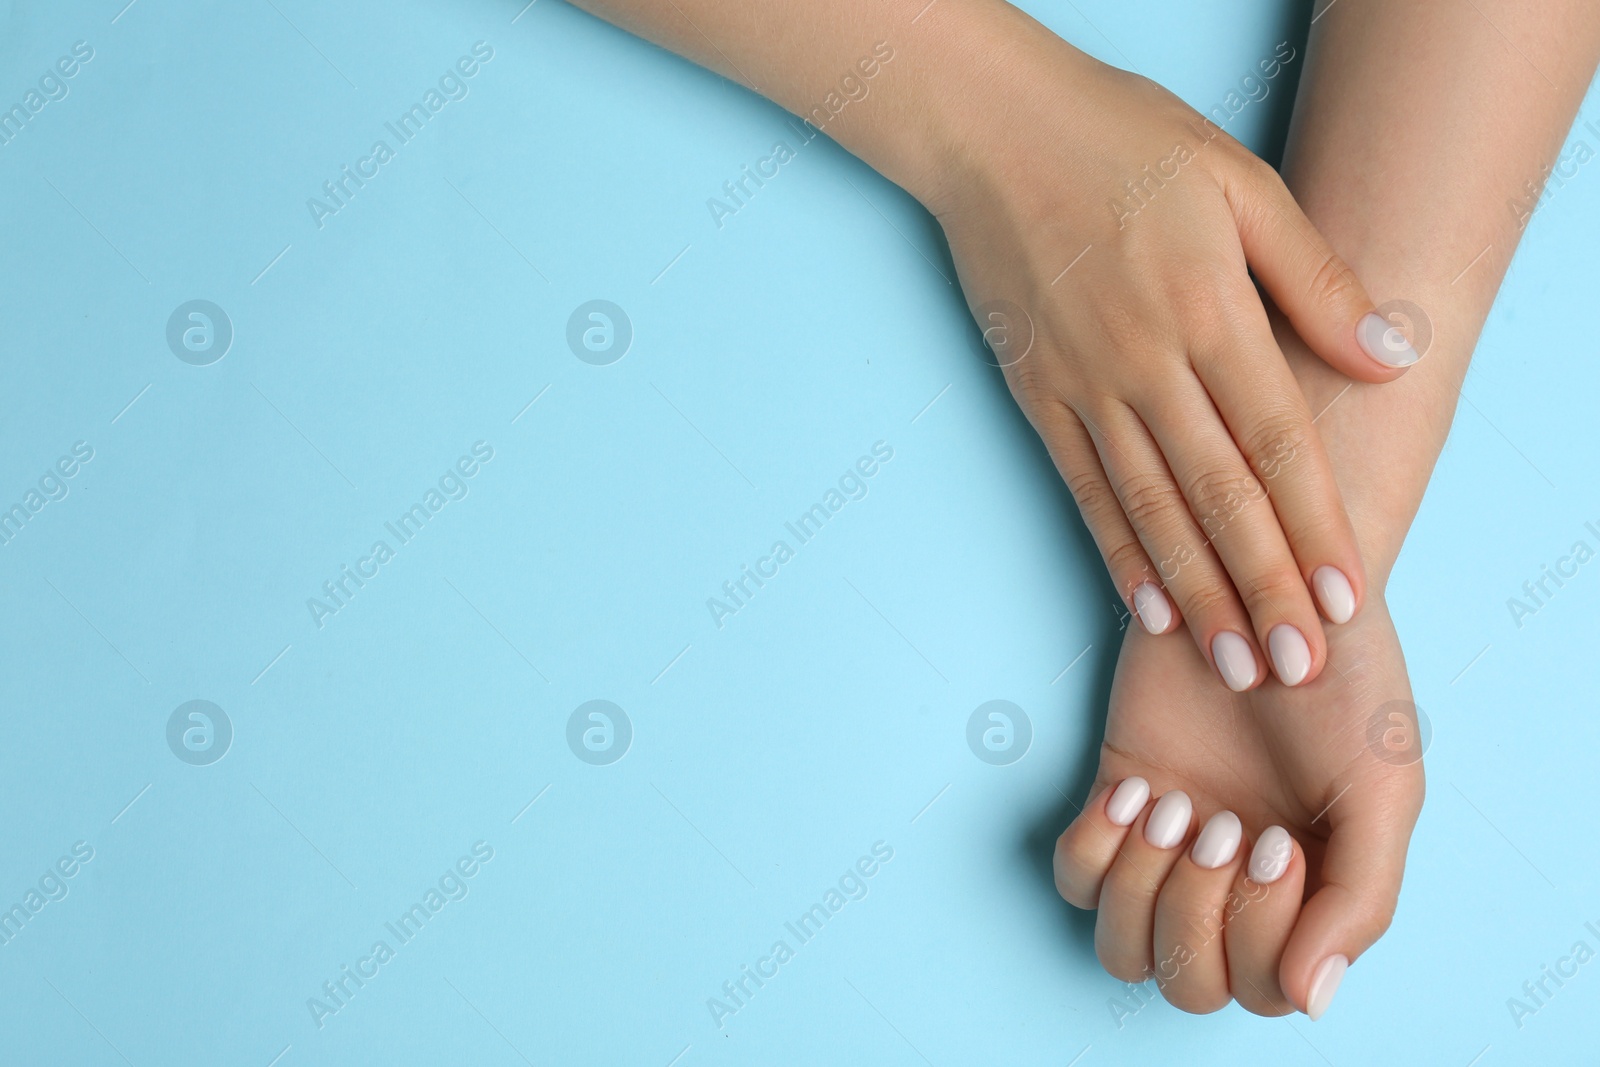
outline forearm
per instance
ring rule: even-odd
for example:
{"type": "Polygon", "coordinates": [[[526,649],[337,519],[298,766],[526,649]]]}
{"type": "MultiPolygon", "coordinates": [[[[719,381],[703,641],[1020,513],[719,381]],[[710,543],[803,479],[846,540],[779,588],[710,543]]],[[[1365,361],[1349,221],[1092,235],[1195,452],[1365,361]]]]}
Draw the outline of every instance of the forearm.
{"type": "Polygon", "coordinates": [[[1284,166],[1286,181],[1311,220],[1353,269],[1376,301],[1407,300],[1425,310],[1433,336],[1425,358],[1396,382],[1380,385],[1350,384],[1279,326],[1279,332],[1317,419],[1376,588],[1382,589],[1448,432],[1468,362],[1526,221],[1525,215],[1563,143],[1600,56],[1600,12],[1590,0],[1475,0],[1466,4],[1410,0],[1337,0],[1315,24],[1284,166]]]}
{"type": "Polygon", "coordinates": [[[1030,75],[1036,71],[1060,72],[1063,53],[1082,59],[1086,71],[1093,62],[1004,0],[665,0],[573,0],[576,6],[750,88],[812,123],[938,215],[971,168],[1009,142],[1021,152],[1040,132],[1030,116],[1043,108],[1061,114],[1072,101],[1053,95],[1020,108],[1014,88],[1060,81],[1030,75]]]}

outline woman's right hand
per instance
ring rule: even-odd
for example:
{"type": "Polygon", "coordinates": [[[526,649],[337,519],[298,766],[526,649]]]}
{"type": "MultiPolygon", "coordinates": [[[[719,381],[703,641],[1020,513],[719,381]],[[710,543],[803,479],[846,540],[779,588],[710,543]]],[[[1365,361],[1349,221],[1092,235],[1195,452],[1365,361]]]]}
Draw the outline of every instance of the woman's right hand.
{"type": "Polygon", "coordinates": [[[1166,633],[1184,620],[1203,655],[1230,688],[1242,692],[1263,682],[1267,663],[1285,685],[1304,685],[1323,670],[1327,647],[1317,608],[1334,624],[1354,617],[1365,591],[1361,558],[1311,413],[1276,343],[1250,271],[1321,358],[1354,379],[1382,383],[1400,376],[1417,355],[1377,314],[1360,284],[1300,211],[1275,171],[1169,92],[1149,80],[1098,63],[1012,8],[988,10],[969,52],[983,63],[959,79],[946,161],[917,193],[944,226],[968,301],[1018,403],[1043,440],[1078,503],[1127,606],[1151,633],[1166,633]]]}
{"type": "Polygon", "coordinates": [[[1154,976],[1165,999],[1187,1012],[1213,1012],[1234,999],[1255,1014],[1280,1015],[1296,1009],[1316,1018],[1327,1008],[1345,968],[1385,933],[1395,912],[1412,832],[1424,799],[1424,743],[1400,646],[1381,594],[1360,618],[1331,636],[1336,653],[1363,664],[1351,681],[1334,674],[1296,691],[1270,684],[1243,696],[1218,690],[1192,649],[1132,630],[1126,635],[1116,670],[1096,779],[1080,812],[1056,842],[1055,882],[1062,897],[1079,908],[1096,909],[1095,950],[1108,973],[1132,983],[1154,976]]]}

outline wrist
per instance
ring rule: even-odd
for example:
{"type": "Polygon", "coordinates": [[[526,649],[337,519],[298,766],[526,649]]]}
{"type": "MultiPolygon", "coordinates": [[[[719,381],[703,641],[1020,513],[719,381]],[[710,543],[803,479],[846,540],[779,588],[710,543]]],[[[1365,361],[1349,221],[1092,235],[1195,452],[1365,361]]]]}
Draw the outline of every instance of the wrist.
{"type": "Polygon", "coordinates": [[[1081,94],[1072,82],[1086,86],[1097,63],[1003,0],[944,0],[926,11],[915,36],[904,46],[903,77],[894,105],[878,115],[873,127],[841,131],[840,142],[905,190],[940,220],[998,196],[1015,196],[1042,143],[1049,143],[1081,94]]]}
{"type": "Polygon", "coordinates": [[[1394,382],[1379,384],[1354,382],[1321,361],[1272,308],[1276,338],[1300,384],[1338,485],[1363,560],[1369,592],[1381,595],[1418,510],[1454,413],[1456,369],[1465,365],[1466,357],[1436,343],[1422,363],[1394,382]]]}

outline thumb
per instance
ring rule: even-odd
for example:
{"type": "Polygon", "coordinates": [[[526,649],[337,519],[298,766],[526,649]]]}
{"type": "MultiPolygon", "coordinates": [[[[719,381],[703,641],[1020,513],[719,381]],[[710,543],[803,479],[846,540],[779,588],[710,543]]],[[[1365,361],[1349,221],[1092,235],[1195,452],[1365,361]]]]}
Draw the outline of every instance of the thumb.
{"type": "Polygon", "coordinates": [[[1250,176],[1226,189],[1246,259],[1260,283],[1310,348],[1333,367],[1354,379],[1372,383],[1390,382],[1422,356],[1395,324],[1380,315],[1358,279],[1301,210],[1273,168],[1262,163],[1250,176]]]}
{"type": "Polygon", "coordinates": [[[1401,884],[1407,849],[1422,799],[1421,763],[1405,767],[1387,767],[1380,782],[1355,782],[1327,810],[1332,830],[1326,842],[1319,871],[1308,873],[1308,879],[1318,886],[1303,907],[1280,962],[1279,983],[1291,1001],[1315,1022],[1327,1009],[1349,964],[1384,934],[1393,918],[1401,884]]]}

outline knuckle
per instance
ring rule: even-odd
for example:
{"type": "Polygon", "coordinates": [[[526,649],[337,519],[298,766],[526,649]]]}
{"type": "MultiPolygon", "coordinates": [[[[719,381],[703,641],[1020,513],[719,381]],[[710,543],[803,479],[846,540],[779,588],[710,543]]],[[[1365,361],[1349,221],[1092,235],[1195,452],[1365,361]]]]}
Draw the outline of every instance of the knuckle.
{"type": "Polygon", "coordinates": [[[1369,942],[1375,942],[1383,937],[1391,927],[1397,908],[1397,898],[1392,894],[1386,893],[1379,899],[1373,901],[1361,924],[1361,932],[1369,942]]]}
{"type": "Polygon", "coordinates": [[[1153,905],[1162,883],[1152,878],[1150,874],[1139,869],[1130,862],[1114,862],[1105,877],[1102,894],[1116,897],[1127,904],[1137,906],[1153,905]]]}
{"type": "Polygon", "coordinates": [[[1211,262],[1203,262],[1178,271],[1172,275],[1173,295],[1187,311],[1220,314],[1232,308],[1235,303],[1232,292],[1238,287],[1238,278],[1227,268],[1211,262]]]}
{"type": "Polygon", "coordinates": [[[1245,582],[1244,597],[1247,608],[1252,617],[1280,614],[1285,606],[1307,596],[1305,582],[1291,564],[1285,563],[1251,575],[1245,582]]]}
{"type": "Polygon", "coordinates": [[[1203,467],[1189,478],[1185,486],[1184,495],[1208,536],[1212,537],[1251,502],[1259,499],[1265,494],[1262,485],[1246,468],[1224,465],[1203,467]]]}
{"type": "Polygon", "coordinates": [[[1240,145],[1240,150],[1234,157],[1246,177],[1259,192],[1275,196],[1289,196],[1289,192],[1278,170],[1259,156],[1240,145]]]}
{"type": "Polygon", "coordinates": [[[1191,346],[1207,352],[1227,346],[1232,320],[1225,301],[1214,288],[1197,285],[1180,291],[1176,298],[1183,308],[1185,336],[1191,340],[1191,346]]]}
{"type": "Polygon", "coordinates": [[[1232,172],[1252,199],[1252,212],[1268,217],[1275,211],[1282,211],[1288,206],[1298,215],[1300,211],[1279,170],[1237,141],[1231,141],[1228,158],[1232,165],[1232,172]]]}
{"type": "Polygon", "coordinates": [[[1180,596],[1182,612],[1191,619],[1202,620],[1229,611],[1236,602],[1234,591],[1226,582],[1210,577],[1200,581],[1188,583],[1180,596]]]}
{"type": "Polygon", "coordinates": [[[1144,550],[1138,542],[1130,539],[1120,539],[1117,543],[1107,548],[1104,554],[1108,570],[1120,587],[1136,581],[1139,576],[1149,573],[1150,568],[1144,550]]]}
{"type": "Polygon", "coordinates": [[[1307,298],[1318,305],[1337,308],[1356,299],[1361,290],[1353,272],[1337,253],[1329,253],[1322,259],[1313,272],[1308,285],[1307,298]]]}
{"type": "Polygon", "coordinates": [[[1046,404],[1059,399],[1060,393],[1050,369],[1049,361],[1042,359],[1024,360],[1005,366],[1003,373],[1014,396],[1025,411],[1041,410],[1046,404]]]}
{"type": "Polygon", "coordinates": [[[1181,496],[1173,486],[1161,479],[1150,476],[1139,476],[1129,480],[1121,495],[1121,502],[1128,519],[1135,529],[1155,530],[1169,524],[1175,509],[1182,505],[1181,496]]]}
{"type": "Polygon", "coordinates": [[[1065,476],[1066,485],[1087,521],[1091,523],[1100,522],[1116,514],[1120,507],[1110,486],[1101,471],[1079,469],[1065,476]]]}
{"type": "Polygon", "coordinates": [[[1312,447],[1312,431],[1310,423],[1299,411],[1273,411],[1257,419],[1249,431],[1244,442],[1246,453],[1259,476],[1270,479],[1312,447]]]}
{"type": "Polygon", "coordinates": [[[1180,315],[1186,337],[1205,342],[1207,347],[1226,344],[1242,319],[1243,301],[1239,294],[1246,284],[1242,278],[1209,262],[1176,272],[1169,280],[1169,296],[1180,315]]]}

